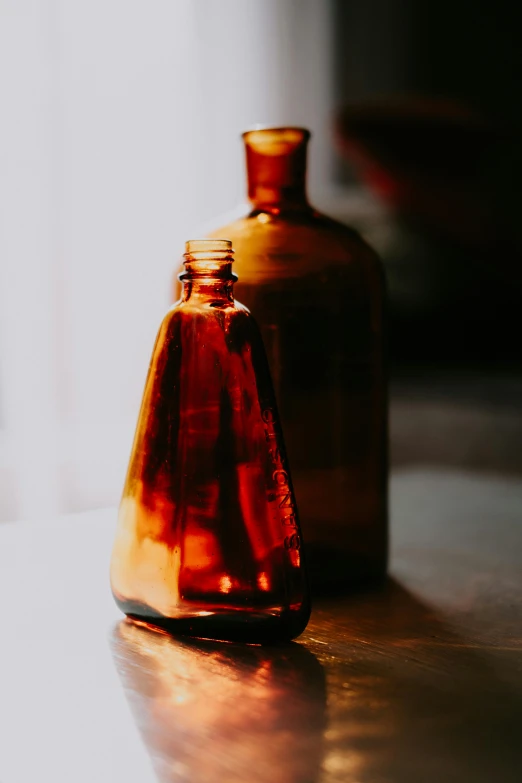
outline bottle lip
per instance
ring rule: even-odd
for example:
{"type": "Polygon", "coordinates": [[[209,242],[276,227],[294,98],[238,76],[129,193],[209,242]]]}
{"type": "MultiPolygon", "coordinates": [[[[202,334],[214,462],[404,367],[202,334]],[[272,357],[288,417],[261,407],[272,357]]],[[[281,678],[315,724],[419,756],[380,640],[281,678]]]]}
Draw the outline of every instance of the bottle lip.
{"type": "Polygon", "coordinates": [[[204,254],[209,257],[214,253],[232,255],[233,253],[232,241],[228,239],[206,239],[193,239],[185,241],[185,256],[192,256],[195,254],[204,254]]]}
{"type": "Polygon", "coordinates": [[[241,134],[241,138],[245,141],[255,142],[257,141],[264,144],[271,142],[295,145],[308,141],[312,135],[309,129],[299,126],[273,126],[257,125],[246,130],[241,134]]]}

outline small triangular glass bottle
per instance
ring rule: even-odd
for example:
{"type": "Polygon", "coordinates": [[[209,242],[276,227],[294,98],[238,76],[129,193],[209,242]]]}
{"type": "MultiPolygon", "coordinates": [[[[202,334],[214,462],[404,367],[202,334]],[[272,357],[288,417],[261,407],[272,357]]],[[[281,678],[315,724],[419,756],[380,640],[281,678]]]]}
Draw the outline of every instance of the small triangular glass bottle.
{"type": "Polygon", "coordinates": [[[310,606],[298,516],[266,356],[259,330],[249,311],[233,299],[232,242],[217,239],[191,241],[186,244],[182,296],[163,319],[152,355],[120,509],[111,565],[111,585],[117,604],[129,617],[178,633],[200,637],[263,643],[289,640],[301,634],[309,620],[310,606]]]}

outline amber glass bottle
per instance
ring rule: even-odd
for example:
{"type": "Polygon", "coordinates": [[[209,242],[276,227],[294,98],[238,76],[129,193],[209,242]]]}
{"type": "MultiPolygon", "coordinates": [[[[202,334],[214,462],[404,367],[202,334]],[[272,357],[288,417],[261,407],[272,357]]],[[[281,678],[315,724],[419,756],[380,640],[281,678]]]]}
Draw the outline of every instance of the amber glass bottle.
{"type": "Polygon", "coordinates": [[[312,590],[357,580],[384,576],[387,559],[387,398],[384,342],[384,281],[380,261],[355,231],[316,212],[307,201],[305,185],[308,131],[300,128],[271,128],[244,133],[251,212],[212,235],[230,238],[235,246],[239,279],[237,294],[256,318],[263,335],[283,425],[306,545],[312,590]]]}
{"type": "Polygon", "coordinates": [[[187,243],[182,299],[169,310],[161,325],[151,361],[121,504],[111,566],[112,591],[120,608],[130,617],[166,628],[170,632],[211,638],[262,642],[292,639],[304,630],[310,611],[297,511],[268,366],[260,333],[249,311],[234,300],[231,243],[223,240],[200,240],[187,243]]]}

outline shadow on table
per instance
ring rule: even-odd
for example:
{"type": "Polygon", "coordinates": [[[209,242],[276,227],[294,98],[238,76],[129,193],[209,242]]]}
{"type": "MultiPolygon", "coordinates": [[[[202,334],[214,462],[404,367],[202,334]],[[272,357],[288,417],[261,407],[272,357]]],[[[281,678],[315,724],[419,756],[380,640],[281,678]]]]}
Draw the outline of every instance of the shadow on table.
{"type": "Polygon", "coordinates": [[[522,778],[522,754],[520,736],[522,721],[522,680],[520,673],[522,646],[520,639],[515,639],[512,646],[501,643],[497,646],[459,634],[440,613],[420,601],[392,578],[380,590],[318,602],[304,641],[315,652],[325,668],[328,694],[328,730],[325,736],[322,781],[382,781],[388,783],[465,783],[520,782],[522,778]]]}
{"type": "Polygon", "coordinates": [[[323,668],[314,655],[302,645],[292,644],[270,648],[174,638],[122,620],[111,633],[111,645],[115,663],[134,717],[150,754],[158,778],[163,781],[177,781],[231,783],[235,781],[291,783],[313,783],[318,777],[323,754],[323,736],[325,725],[325,685],[323,668]]]}

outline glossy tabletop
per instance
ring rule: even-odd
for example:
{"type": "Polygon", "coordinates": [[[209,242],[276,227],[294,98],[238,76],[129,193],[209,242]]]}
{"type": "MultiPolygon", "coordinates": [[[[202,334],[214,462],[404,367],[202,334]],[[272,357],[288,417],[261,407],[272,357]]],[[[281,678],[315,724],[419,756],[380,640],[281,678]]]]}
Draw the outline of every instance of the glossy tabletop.
{"type": "Polygon", "coordinates": [[[392,481],[392,550],[390,579],[384,587],[316,603],[306,633],[292,645],[268,648],[174,639],[123,622],[108,589],[108,564],[115,524],[115,510],[101,510],[56,520],[0,525],[0,594],[2,598],[0,665],[0,783],[137,781],[255,782],[444,783],[521,783],[522,771],[522,481],[485,474],[426,470],[397,472],[392,481]]]}

